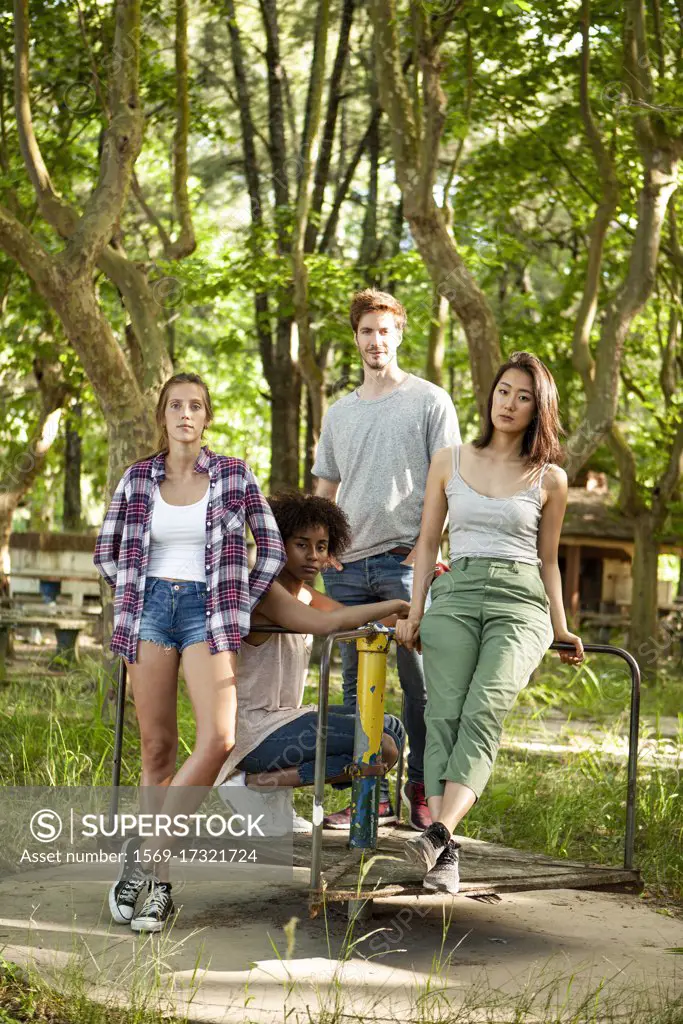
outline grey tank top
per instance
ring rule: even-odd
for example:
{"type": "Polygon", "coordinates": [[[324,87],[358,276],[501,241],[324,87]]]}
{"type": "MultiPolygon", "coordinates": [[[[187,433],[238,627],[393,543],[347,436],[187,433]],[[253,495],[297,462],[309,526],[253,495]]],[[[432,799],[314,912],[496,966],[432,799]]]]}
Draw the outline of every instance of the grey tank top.
{"type": "Polygon", "coordinates": [[[448,503],[450,555],[451,564],[462,558],[496,558],[537,565],[541,564],[537,549],[538,530],[542,508],[541,486],[547,465],[542,467],[536,484],[509,497],[497,498],[482,495],[465,482],[460,474],[460,445],[451,448],[453,461],[453,473],[445,490],[448,503]]]}

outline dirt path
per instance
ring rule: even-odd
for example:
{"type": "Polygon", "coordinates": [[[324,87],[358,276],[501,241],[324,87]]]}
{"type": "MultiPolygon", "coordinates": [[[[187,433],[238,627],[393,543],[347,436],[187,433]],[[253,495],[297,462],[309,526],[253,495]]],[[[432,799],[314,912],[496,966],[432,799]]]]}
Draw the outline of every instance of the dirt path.
{"type": "Polygon", "coordinates": [[[494,905],[462,898],[443,904],[435,897],[376,903],[374,919],[358,925],[354,937],[368,936],[344,955],[347,926],[345,908],[332,909],[326,919],[308,920],[306,905],[307,871],[298,868],[290,885],[196,883],[175,894],[181,910],[174,928],[161,939],[138,939],[127,929],[111,925],[106,905],[106,884],[89,880],[73,885],[46,871],[0,883],[0,941],[5,959],[35,964],[49,977],[57,977],[66,965],[78,961],[93,987],[103,998],[130,998],[130,993],[158,985],[168,1007],[187,1008],[191,1019],[216,1022],[273,1021],[309,1022],[342,1001],[345,1013],[357,1013],[365,1020],[440,1020],[442,1001],[472,1007],[500,1000],[508,1011],[536,990],[538,1007],[549,995],[561,1005],[573,977],[569,1003],[575,1006],[587,993],[606,983],[603,999],[630,1009],[634,1004],[633,992],[648,993],[655,1002],[683,996],[683,959],[667,952],[668,947],[683,946],[683,922],[659,913],[636,897],[567,891],[507,895],[494,905]],[[443,960],[441,972],[434,971],[434,956],[443,960]]]}

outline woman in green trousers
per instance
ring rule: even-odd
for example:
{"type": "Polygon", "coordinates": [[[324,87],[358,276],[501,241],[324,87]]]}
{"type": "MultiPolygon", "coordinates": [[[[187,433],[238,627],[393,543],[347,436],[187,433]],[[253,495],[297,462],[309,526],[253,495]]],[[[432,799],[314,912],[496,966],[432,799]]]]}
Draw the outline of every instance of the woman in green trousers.
{"type": "Polygon", "coordinates": [[[567,475],[557,464],[561,457],[557,388],[550,373],[539,359],[527,353],[516,353],[499,369],[489,395],[485,428],[476,442],[438,451],[433,458],[428,476],[420,537],[416,548],[414,589],[409,617],[396,625],[397,640],[410,648],[422,644],[428,699],[426,714],[425,786],[433,825],[404,845],[407,858],[425,868],[424,888],[456,894],[459,888],[458,845],[451,835],[481,794],[492,771],[506,714],[554,639],[572,644],[574,649],[560,654],[563,661],[577,665],[583,658],[582,640],[567,630],[558,562],[558,546],[567,500],[567,475]],[[448,513],[451,569],[432,582],[442,531],[448,513]],[[431,583],[431,605],[423,611],[431,583]]]}

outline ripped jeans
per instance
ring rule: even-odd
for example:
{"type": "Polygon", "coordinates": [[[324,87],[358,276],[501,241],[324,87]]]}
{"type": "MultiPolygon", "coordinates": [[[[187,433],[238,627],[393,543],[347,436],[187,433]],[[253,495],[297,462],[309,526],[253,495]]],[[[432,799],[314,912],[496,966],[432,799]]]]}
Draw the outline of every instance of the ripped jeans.
{"type": "Polygon", "coordinates": [[[152,642],[165,648],[176,648],[181,654],[189,645],[206,642],[206,584],[194,581],[173,581],[155,577],[148,577],[145,584],[144,602],[139,634],[139,640],[152,642]]]}

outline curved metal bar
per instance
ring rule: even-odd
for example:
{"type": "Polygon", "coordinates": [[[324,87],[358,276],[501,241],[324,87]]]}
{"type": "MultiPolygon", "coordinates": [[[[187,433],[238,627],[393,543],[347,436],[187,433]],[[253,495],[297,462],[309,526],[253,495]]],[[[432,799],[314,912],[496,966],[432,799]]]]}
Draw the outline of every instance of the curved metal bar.
{"type": "Polygon", "coordinates": [[[316,746],[314,772],[314,787],[312,820],[313,826],[311,848],[311,864],[310,887],[316,890],[320,888],[322,868],[322,852],[326,753],[328,722],[329,679],[332,648],[336,637],[332,634],[325,639],[321,656],[318,692],[318,712],[316,732],[316,746]]]}
{"type": "MultiPolygon", "coordinates": [[[[635,821],[641,674],[637,661],[627,650],[609,645],[588,643],[583,646],[586,653],[606,654],[620,657],[629,667],[631,676],[630,724],[627,775],[627,795],[624,846],[624,866],[628,871],[633,868],[635,833],[635,821]]],[[[322,871],[322,827],[324,784],[325,746],[320,747],[320,735],[323,731],[326,742],[330,661],[333,644],[337,641],[350,640],[377,632],[373,627],[365,627],[361,630],[329,634],[324,646],[325,664],[321,661],[319,692],[318,739],[319,745],[316,749],[316,786],[320,777],[316,808],[321,823],[316,827],[314,820],[311,881],[311,891],[319,891],[322,871]],[[322,759],[319,759],[319,749],[322,749],[322,759]],[[324,702],[324,714],[319,710],[323,707],[322,698],[324,702]]],[[[574,649],[572,644],[564,643],[553,643],[549,649],[558,651],[574,649]]],[[[382,627],[382,631],[394,635],[394,630],[390,627],[382,627]]]]}
{"type": "MultiPolygon", "coordinates": [[[[622,658],[629,667],[631,674],[631,688],[627,784],[626,820],[624,848],[624,867],[629,870],[633,868],[635,837],[636,794],[640,703],[641,673],[638,663],[631,653],[622,648],[604,644],[589,644],[584,645],[585,652],[608,654],[622,658]]],[[[573,645],[564,643],[552,643],[551,650],[573,650],[573,645]]]]}
{"type": "Polygon", "coordinates": [[[114,820],[118,811],[118,803],[121,767],[125,706],[127,675],[126,665],[124,659],[120,657],[118,667],[116,708],[112,771],[112,789],[109,813],[109,829],[113,829],[114,820]]]}

